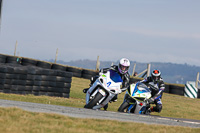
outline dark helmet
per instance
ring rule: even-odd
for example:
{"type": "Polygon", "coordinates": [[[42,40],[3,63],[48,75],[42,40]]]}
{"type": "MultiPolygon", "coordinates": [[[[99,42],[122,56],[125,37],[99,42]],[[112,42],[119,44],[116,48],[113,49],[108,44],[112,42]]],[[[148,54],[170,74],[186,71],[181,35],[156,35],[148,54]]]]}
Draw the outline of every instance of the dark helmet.
{"type": "Polygon", "coordinates": [[[151,74],[153,81],[155,82],[159,81],[161,76],[161,72],[158,70],[157,69],[153,70],[153,72],[151,74]]]}

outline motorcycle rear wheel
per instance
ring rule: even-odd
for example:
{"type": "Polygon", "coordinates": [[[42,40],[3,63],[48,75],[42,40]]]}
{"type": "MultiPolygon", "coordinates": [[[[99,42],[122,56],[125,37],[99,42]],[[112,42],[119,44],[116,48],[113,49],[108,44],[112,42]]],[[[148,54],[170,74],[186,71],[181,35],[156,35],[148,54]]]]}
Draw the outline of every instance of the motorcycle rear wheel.
{"type": "Polygon", "coordinates": [[[129,103],[125,101],[125,102],[122,103],[118,109],[118,112],[127,112],[127,109],[129,105],[129,103]]]}
{"type": "Polygon", "coordinates": [[[89,101],[90,102],[83,107],[85,108],[92,109],[100,100],[103,96],[102,94],[98,92],[93,99],[89,101]]]}

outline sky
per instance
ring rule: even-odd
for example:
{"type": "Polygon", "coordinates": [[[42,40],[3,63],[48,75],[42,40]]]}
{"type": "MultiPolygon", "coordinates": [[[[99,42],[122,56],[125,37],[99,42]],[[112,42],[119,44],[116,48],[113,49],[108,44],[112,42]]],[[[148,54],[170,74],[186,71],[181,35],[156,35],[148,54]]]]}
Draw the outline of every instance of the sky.
{"type": "Polygon", "coordinates": [[[0,37],[0,53],[5,54],[14,55],[15,46],[17,41],[17,56],[26,57],[35,59],[46,60],[55,59],[57,48],[58,52],[57,60],[70,61],[84,59],[96,60],[99,55],[100,61],[116,61],[124,57],[131,61],[144,62],[142,63],[158,62],[184,64],[186,63],[190,65],[200,66],[200,0],[56,0],[3,0],[0,37]]]}

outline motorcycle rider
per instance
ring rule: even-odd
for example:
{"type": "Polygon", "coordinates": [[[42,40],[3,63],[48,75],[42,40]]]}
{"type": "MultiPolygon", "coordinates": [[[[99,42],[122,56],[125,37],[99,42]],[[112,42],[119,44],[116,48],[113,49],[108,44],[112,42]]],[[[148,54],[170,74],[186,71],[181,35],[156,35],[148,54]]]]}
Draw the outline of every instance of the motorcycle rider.
{"type": "MultiPolygon", "coordinates": [[[[113,65],[109,68],[104,68],[99,71],[99,75],[103,75],[101,74],[105,73],[110,70],[116,71],[121,77],[123,81],[121,91],[122,89],[122,92],[126,91],[127,88],[129,84],[130,79],[130,75],[128,71],[130,66],[130,61],[126,58],[122,58],[119,62],[118,67],[117,65],[113,65]]],[[[96,77],[92,77],[91,80],[90,86],[92,85],[99,76],[94,76],[96,77]]],[[[118,95],[115,95],[111,100],[110,102],[116,102],[118,97],[118,95]]],[[[108,104],[104,106],[104,110],[107,110],[108,106],[108,104]]]]}
{"type": "Polygon", "coordinates": [[[158,70],[156,69],[152,71],[151,76],[150,76],[145,79],[141,81],[142,83],[147,84],[147,87],[150,83],[150,86],[152,93],[151,92],[152,96],[150,99],[147,99],[147,102],[151,104],[156,104],[156,106],[154,106],[148,109],[149,112],[158,112],[160,113],[162,109],[162,102],[161,100],[163,92],[165,88],[165,85],[163,79],[161,77],[161,72],[158,70]]]}

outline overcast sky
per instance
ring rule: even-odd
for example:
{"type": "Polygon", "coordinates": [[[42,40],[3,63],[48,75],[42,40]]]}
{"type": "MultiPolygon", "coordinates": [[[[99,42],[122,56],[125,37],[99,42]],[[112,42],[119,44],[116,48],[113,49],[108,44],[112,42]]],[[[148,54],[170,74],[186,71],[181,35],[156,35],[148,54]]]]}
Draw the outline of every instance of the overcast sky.
{"type": "Polygon", "coordinates": [[[55,59],[56,51],[58,47],[58,60],[70,61],[72,60],[87,59],[96,60],[98,55],[101,61],[116,61],[123,57],[125,57],[133,61],[149,63],[150,62],[168,62],[182,64],[186,63],[192,65],[200,66],[200,0],[3,0],[0,40],[0,53],[5,54],[13,55],[16,41],[18,42],[17,53],[20,56],[43,60],[55,59]]]}

